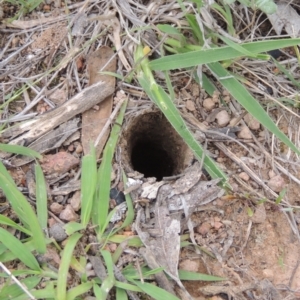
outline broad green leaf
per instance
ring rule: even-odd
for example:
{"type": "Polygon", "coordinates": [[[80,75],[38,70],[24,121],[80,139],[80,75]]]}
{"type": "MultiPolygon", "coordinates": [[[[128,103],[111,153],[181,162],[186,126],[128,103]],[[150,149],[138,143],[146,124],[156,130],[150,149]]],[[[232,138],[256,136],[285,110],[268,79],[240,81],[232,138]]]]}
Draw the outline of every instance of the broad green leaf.
{"type": "Polygon", "coordinates": [[[12,235],[2,228],[0,228],[0,240],[5,246],[6,247],[28,267],[33,270],[40,271],[40,267],[36,259],[32,253],[16,238],[12,235]]]}
{"type": "MultiPolygon", "coordinates": [[[[216,48],[206,49],[185,53],[172,55],[153,60],[149,63],[151,70],[168,70],[184,68],[192,67],[198,65],[211,63],[235,58],[241,57],[245,54],[229,46],[225,46],[216,48]]],[[[283,48],[293,46],[300,44],[300,38],[293,39],[285,39],[265,41],[254,42],[241,44],[239,46],[244,48],[244,50],[255,54],[263,52],[267,52],[271,50],[283,48]]]]}
{"type": "Polygon", "coordinates": [[[73,235],[69,237],[65,246],[62,257],[61,262],[59,267],[57,284],[56,295],[56,299],[59,300],[65,300],[66,298],[67,290],[66,292],[67,286],[67,280],[69,267],[71,262],[71,257],[72,259],[74,249],[78,241],[81,237],[82,235],[78,233],[74,233],[73,235]]]}

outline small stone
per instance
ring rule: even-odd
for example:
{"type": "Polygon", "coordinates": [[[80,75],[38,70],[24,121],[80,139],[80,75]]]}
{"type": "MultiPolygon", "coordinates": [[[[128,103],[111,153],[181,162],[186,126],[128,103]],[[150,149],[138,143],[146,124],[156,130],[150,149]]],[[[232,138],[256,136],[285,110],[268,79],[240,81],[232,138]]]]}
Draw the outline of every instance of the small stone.
{"type": "Polygon", "coordinates": [[[114,253],[117,249],[117,244],[113,243],[109,245],[109,249],[111,253],[114,253]]]}
{"type": "Polygon", "coordinates": [[[81,193],[80,191],[76,191],[72,197],[70,201],[70,204],[74,210],[74,211],[78,211],[81,207],[81,193]]]}
{"type": "Polygon", "coordinates": [[[223,110],[219,112],[216,116],[217,122],[220,127],[226,127],[224,126],[228,125],[229,121],[230,121],[230,117],[227,111],[225,110],[223,110]]]}
{"type": "Polygon", "coordinates": [[[72,144],[71,143],[68,147],[68,151],[71,152],[75,151],[74,150],[74,145],[72,144]]]}
{"type": "Polygon", "coordinates": [[[247,126],[243,126],[239,132],[238,133],[238,137],[242,139],[252,139],[252,135],[250,130],[247,126]]]}
{"type": "Polygon", "coordinates": [[[83,148],[81,144],[79,143],[76,148],[75,152],[78,154],[81,154],[83,152],[83,148]]]}
{"type": "Polygon", "coordinates": [[[220,92],[216,90],[213,92],[212,101],[213,99],[214,103],[219,103],[220,102],[219,98],[220,100],[220,92]]]}
{"type": "Polygon", "coordinates": [[[228,103],[232,100],[231,99],[229,95],[228,96],[224,96],[223,98],[223,102],[224,100],[227,104],[228,103]]]}
{"type": "Polygon", "coordinates": [[[200,262],[199,261],[186,259],[187,260],[185,260],[181,262],[180,261],[179,267],[180,265],[180,269],[192,272],[198,272],[198,269],[200,265],[200,262]]]}
{"type": "Polygon", "coordinates": [[[249,128],[253,130],[257,130],[260,129],[260,124],[253,116],[248,113],[244,118],[244,120],[249,127],[249,128]]]}
{"type": "Polygon", "coordinates": [[[44,5],[43,8],[44,11],[50,11],[51,9],[50,5],[44,5]]]}
{"type": "Polygon", "coordinates": [[[253,215],[251,218],[252,222],[257,224],[262,223],[266,220],[266,212],[264,204],[261,204],[257,205],[257,206],[253,215]]]}
{"type": "Polygon", "coordinates": [[[273,191],[278,192],[282,191],[284,189],[285,185],[286,185],[284,179],[279,175],[277,175],[273,177],[268,181],[268,185],[273,191]]]}
{"type": "Polygon", "coordinates": [[[59,214],[60,219],[67,221],[76,221],[78,219],[78,215],[75,212],[71,205],[68,204],[64,210],[60,213],[60,216],[59,214]]]}
{"type": "Polygon", "coordinates": [[[272,178],[276,176],[276,173],[272,170],[270,170],[268,174],[270,179],[271,178],[272,178]]]}
{"type": "Polygon", "coordinates": [[[63,151],[52,155],[45,155],[42,165],[43,170],[47,175],[54,174],[60,175],[65,173],[79,164],[79,159],[74,157],[74,156],[69,153],[63,151]]]}
{"type": "Polygon", "coordinates": [[[225,206],[224,205],[224,201],[220,199],[217,199],[216,202],[216,206],[221,207],[225,206]]]}
{"type": "Polygon", "coordinates": [[[195,111],[196,110],[194,102],[190,100],[187,100],[186,103],[186,108],[190,111],[195,111]]]}
{"type": "Polygon", "coordinates": [[[215,221],[214,223],[214,227],[217,231],[218,230],[225,225],[222,224],[224,223],[218,222],[220,221],[215,221]]]}
{"type": "Polygon", "coordinates": [[[250,177],[249,176],[246,172],[242,172],[238,175],[242,180],[247,181],[248,181],[250,177]]]}
{"type": "Polygon", "coordinates": [[[50,209],[53,213],[57,215],[60,214],[63,209],[63,206],[60,204],[55,202],[50,205],[50,209]]]}
{"type": "Polygon", "coordinates": [[[50,236],[54,238],[57,242],[60,242],[66,239],[67,237],[67,233],[66,235],[64,228],[63,230],[63,225],[59,223],[55,223],[54,225],[50,227],[49,232],[50,236]]]}
{"type": "Polygon", "coordinates": [[[266,278],[272,280],[274,278],[274,274],[273,270],[269,269],[265,269],[263,270],[264,278],[266,278]]]}
{"type": "Polygon", "coordinates": [[[53,226],[56,222],[57,221],[53,218],[49,218],[48,221],[48,225],[49,227],[53,226]]]}
{"type": "Polygon", "coordinates": [[[211,111],[215,106],[215,103],[212,98],[206,98],[203,102],[203,106],[207,111],[211,111]]]}
{"type": "Polygon", "coordinates": [[[208,233],[211,227],[211,225],[207,222],[202,223],[201,225],[197,226],[196,231],[200,234],[204,236],[205,235],[208,233]]]}

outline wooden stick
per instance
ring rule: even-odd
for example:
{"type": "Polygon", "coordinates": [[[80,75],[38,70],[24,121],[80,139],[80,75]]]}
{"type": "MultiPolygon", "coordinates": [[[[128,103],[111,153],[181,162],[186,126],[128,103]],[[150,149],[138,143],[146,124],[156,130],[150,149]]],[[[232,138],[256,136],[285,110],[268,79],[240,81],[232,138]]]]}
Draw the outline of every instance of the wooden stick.
{"type": "Polygon", "coordinates": [[[16,127],[7,129],[1,136],[5,138],[19,136],[11,141],[10,144],[20,144],[25,140],[27,145],[47,132],[72,118],[78,114],[82,113],[103,101],[103,100],[114,92],[114,87],[107,85],[103,82],[98,82],[93,85],[86,88],[76,95],[71,99],[60,106],[46,113],[16,127]]]}

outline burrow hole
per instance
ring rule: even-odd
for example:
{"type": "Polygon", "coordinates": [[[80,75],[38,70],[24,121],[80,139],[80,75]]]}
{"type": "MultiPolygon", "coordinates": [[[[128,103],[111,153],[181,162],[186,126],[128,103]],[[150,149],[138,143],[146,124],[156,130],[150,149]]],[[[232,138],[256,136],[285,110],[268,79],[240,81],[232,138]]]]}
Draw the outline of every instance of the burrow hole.
{"type": "Polygon", "coordinates": [[[164,177],[176,175],[181,173],[185,166],[187,152],[188,148],[181,138],[169,123],[165,117],[159,112],[150,112],[136,117],[131,123],[126,133],[127,145],[129,164],[133,170],[140,172],[146,177],[155,177],[159,182],[164,177]]]}

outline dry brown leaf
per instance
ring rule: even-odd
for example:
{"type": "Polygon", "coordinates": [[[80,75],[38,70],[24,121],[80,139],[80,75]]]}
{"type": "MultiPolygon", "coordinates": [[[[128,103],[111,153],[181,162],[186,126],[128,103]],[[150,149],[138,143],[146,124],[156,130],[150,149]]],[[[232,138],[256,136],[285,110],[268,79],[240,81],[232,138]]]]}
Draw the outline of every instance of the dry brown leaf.
{"type": "MultiPolygon", "coordinates": [[[[98,105],[100,109],[96,110],[92,108],[86,111],[82,115],[82,142],[84,154],[88,154],[90,150],[90,142],[94,143],[97,137],[101,131],[110,116],[112,111],[113,101],[113,96],[111,95],[98,105]]],[[[98,74],[101,70],[104,71],[115,72],[116,70],[116,58],[112,58],[114,54],[113,50],[106,46],[104,46],[99,49],[91,54],[88,59],[87,64],[87,68],[89,75],[89,86],[99,81],[103,81],[106,85],[115,86],[115,77],[104,75],[98,74]],[[106,64],[108,65],[102,70],[102,69],[106,64]],[[110,60],[110,63],[106,63],[110,60]]],[[[96,154],[99,158],[109,135],[109,128],[105,133],[100,141],[96,147],[96,154]]]]}
{"type": "Polygon", "coordinates": [[[275,31],[276,31],[277,35],[280,35],[283,29],[292,37],[299,37],[300,35],[300,17],[296,10],[289,4],[281,2],[277,3],[277,12],[271,15],[268,15],[268,17],[275,31]]]}

